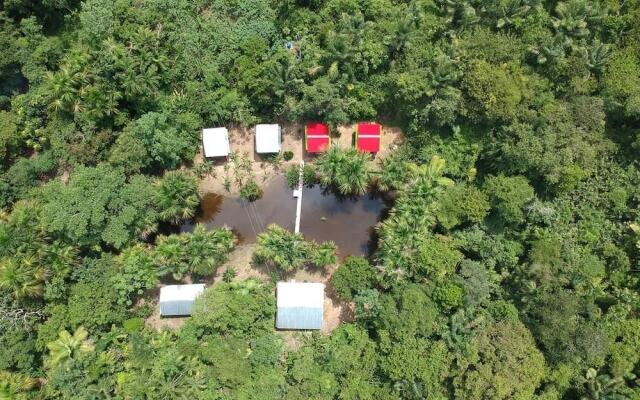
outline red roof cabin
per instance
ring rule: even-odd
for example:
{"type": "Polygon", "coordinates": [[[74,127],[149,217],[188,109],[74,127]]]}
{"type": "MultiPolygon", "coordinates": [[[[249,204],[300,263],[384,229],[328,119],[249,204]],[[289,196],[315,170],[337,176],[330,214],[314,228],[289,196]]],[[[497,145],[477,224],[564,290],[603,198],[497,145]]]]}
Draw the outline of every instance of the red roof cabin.
{"type": "Polygon", "coordinates": [[[380,124],[374,123],[358,123],[356,131],[356,143],[357,149],[361,152],[377,153],[380,149],[380,143],[382,131],[380,124]]]}
{"type": "Polygon", "coordinates": [[[307,152],[312,153],[317,153],[326,151],[330,147],[330,143],[329,128],[327,124],[312,122],[314,123],[308,123],[305,128],[305,148],[307,152]]]}

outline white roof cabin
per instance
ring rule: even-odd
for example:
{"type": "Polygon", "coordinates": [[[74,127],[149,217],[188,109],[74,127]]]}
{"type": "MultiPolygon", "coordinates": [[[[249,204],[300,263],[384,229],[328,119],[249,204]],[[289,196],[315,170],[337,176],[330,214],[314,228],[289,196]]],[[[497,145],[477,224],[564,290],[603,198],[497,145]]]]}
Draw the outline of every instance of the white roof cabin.
{"type": "Polygon", "coordinates": [[[193,303],[197,297],[201,295],[204,292],[205,284],[187,284],[183,285],[171,285],[165,286],[160,289],[160,316],[186,316],[191,315],[193,303]]]}
{"type": "Polygon", "coordinates": [[[219,127],[215,128],[207,128],[202,130],[202,138],[204,153],[205,157],[226,157],[230,152],[230,148],[228,132],[227,128],[223,127],[219,127]]]}
{"type": "Polygon", "coordinates": [[[276,325],[277,329],[316,330],[322,329],[323,323],[324,295],[325,284],[319,283],[305,283],[292,281],[290,282],[277,282],[277,310],[276,325]]]}
{"type": "Polygon", "coordinates": [[[255,141],[256,147],[256,152],[260,154],[273,153],[279,153],[281,149],[282,132],[281,127],[277,124],[257,124],[256,129],[255,141]]]}

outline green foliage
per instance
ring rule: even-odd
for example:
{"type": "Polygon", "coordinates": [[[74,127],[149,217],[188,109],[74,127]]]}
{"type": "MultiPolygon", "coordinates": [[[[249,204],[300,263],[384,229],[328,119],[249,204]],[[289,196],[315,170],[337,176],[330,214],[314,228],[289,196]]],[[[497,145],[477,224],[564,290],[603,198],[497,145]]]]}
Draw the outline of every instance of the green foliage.
{"type": "Polygon", "coordinates": [[[228,283],[232,282],[235,277],[237,276],[237,272],[235,268],[231,267],[227,267],[223,273],[223,277],[222,278],[224,282],[228,283]]]}
{"type": "Polygon", "coordinates": [[[484,61],[475,61],[463,78],[463,86],[468,96],[468,106],[472,117],[482,121],[493,122],[500,120],[507,121],[511,120],[516,116],[517,108],[524,96],[524,84],[523,79],[517,71],[511,71],[505,66],[497,66],[484,61]]]}
{"type": "Polygon", "coordinates": [[[412,265],[410,271],[413,275],[438,280],[454,273],[457,265],[462,259],[463,255],[453,246],[450,238],[435,236],[428,236],[420,239],[418,246],[418,251],[412,265]]]}
{"type": "Polygon", "coordinates": [[[617,113],[619,118],[627,117],[636,120],[640,117],[640,77],[639,79],[640,65],[637,50],[630,48],[623,48],[615,53],[606,68],[602,81],[604,91],[608,99],[608,106],[617,113]]]}
{"type": "Polygon", "coordinates": [[[35,346],[35,337],[29,326],[25,324],[16,324],[16,321],[11,321],[6,317],[0,320],[0,327],[2,331],[0,334],[0,371],[10,370],[15,371],[26,371],[35,370],[38,365],[36,361],[37,353],[35,346]]]}
{"type": "Polygon", "coordinates": [[[1,178],[1,182],[3,182],[4,189],[0,200],[5,207],[10,205],[16,201],[23,199],[27,199],[32,189],[40,184],[42,178],[54,168],[54,162],[51,152],[39,155],[30,159],[24,158],[18,159],[1,178]]]}
{"type": "Polygon", "coordinates": [[[368,263],[366,259],[359,257],[349,256],[344,261],[337,269],[334,273],[331,281],[333,288],[341,299],[349,301],[353,300],[355,295],[363,291],[372,287],[376,280],[376,273],[372,266],[368,263]]]}
{"type": "Polygon", "coordinates": [[[344,150],[336,146],[333,146],[319,158],[316,163],[316,170],[320,182],[325,186],[331,186],[337,189],[341,194],[348,195],[360,195],[365,193],[371,180],[371,172],[368,165],[368,156],[352,148],[344,150]]]}
{"type": "Polygon", "coordinates": [[[120,297],[118,300],[120,304],[132,305],[132,296],[141,295],[147,289],[154,287],[157,282],[157,278],[154,269],[153,260],[148,250],[140,244],[123,251],[118,257],[116,261],[118,265],[118,273],[113,278],[113,288],[118,291],[120,297]]]}
{"type": "Polygon", "coordinates": [[[220,283],[209,289],[196,301],[191,319],[188,324],[204,333],[216,333],[224,335],[231,334],[243,336],[269,332],[272,328],[275,305],[273,297],[267,287],[253,280],[248,280],[232,283],[220,283]]]}
{"type": "Polygon", "coordinates": [[[155,183],[154,201],[158,211],[158,215],[161,220],[176,223],[194,216],[196,207],[199,203],[198,186],[197,180],[191,173],[179,170],[168,172],[160,179],[155,183]]]}
{"type": "Polygon", "coordinates": [[[489,203],[486,195],[475,187],[462,185],[456,185],[447,188],[442,194],[438,202],[439,204],[436,215],[440,224],[447,229],[451,229],[465,222],[474,223],[480,223],[487,214],[489,207],[489,203]]]}
{"type": "Polygon", "coordinates": [[[254,254],[254,259],[257,263],[274,265],[278,270],[285,272],[289,272],[312,264],[317,266],[324,267],[328,265],[333,264],[337,261],[336,254],[336,246],[331,242],[326,242],[319,244],[312,241],[305,241],[302,234],[292,233],[277,225],[273,224],[268,226],[266,231],[259,234],[257,240],[257,245],[254,254]]]}
{"type": "Polygon", "coordinates": [[[537,116],[537,119],[526,123],[518,123],[507,126],[497,135],[499,139],[497,146],[498,160],[505,172],[512,174],[524,174],[536,181],[543,180],[546,191],[563,193],[574,188],[578,182],[588,176],[600,158],[610,152],[611,144],[604,136],[605,118],[603,102],[600,98],[582,96],[573,98],[570,103],[558,102],[546,105],[537,116]]]}
{"type": "Polygon", "coordinates": [[[455,395],[459,398],[476,399],[524,399],[531,398],[536,388],[544,376],[544,359],[542,355],[536,348],[532,336],[522,324],[518,323],[498,322],[489,325],[480,331],[477,337],[472,341],[473,352],[470,358],[461,361],[459,374],[454,380],[455,395]]]}
{"type": "Polygon", "coordinates": [[[256,200],[262,197],[263,192],[259,185],[252,179],[247,182],[240,187],[239,193],[241,198],[251,202],[256,200]]]}
{"type": "Polygon", "coordinates": [[[131,242],[138,236],[152,228],[155,222],[154,203],[154,194],[148,178],[138,175],[127,179],[121,170],[111,168],[105,165],[94,167],[78,167],[70,177],[67,185],[57,180],[46,184],[39,195],[42,200],[41,219],[47,231],[66,240],[86,246],[102,242],[115,247],[120,248],[131,242]]]}
{"type": "Polygon", "coordinates": [[[282,340],[280,337],[274,334],[267,334],[269,335],[260,336],[250,342],[251,348],[251,352],[249,356],[250,363],[254,368],[265,367],[272,367],[276,366],[280,359],[283,345],[282,340]]]}
{"type": "Polygon", "coordinates": [[[145,167],[150,167],[158,169],[173,169],[179,166],[180,162],[184,160],[191,160],[195,154],[198,137],[198,128],[200,124],[195,115],[183,114],[171,118],[165,114],[151,112],[142,116],[127,127],[117,140],[112,149],[110,160],[111,164],[122,165],[127,171],[135,171],[145,167]]]}
{"type": "Polygon", "coordinates": [[[294,155],[292,151],[284,151],[283,153],[283,157],[284,161],[290,161],[293,157],[294,155]]]}
{"type": "Polygon", "coordinates": [[[533,188],[529,184],[526,178],[519,176],[510,177],[504,176],[493,176],[488,178],[484,183],[483,188],[489,199],[492,209],[501,220],[508,224],[518,224],[524,221],[524,208],[535,196],[533,188]]]}
{"type": "MultiPolygon", "coordinates": [[[[317,180],[316,172],[314,167],[306,163],[303,169],[303,184],[306,186],[311,187],[316,184],[317,180]]],[[[285,170],[285,176],[287,180],[288,185],[292,188],[297,188],[299,181],[299,166],[292,165],[285,170]]]]}
{"type": "Polygon", "coordinates": [[[181,280],[188,274],[197,277],[207,276],[213,274],[217,268],[227,260],[227,256],[236,244],[236,238],[229,228],[217,228],[209,231],[203,224],[197,224],[192,232],[158,237],[156,246],[150,253],[149,257],[156,274],[161,277],[170,275],[177,280],[181,280]]]}

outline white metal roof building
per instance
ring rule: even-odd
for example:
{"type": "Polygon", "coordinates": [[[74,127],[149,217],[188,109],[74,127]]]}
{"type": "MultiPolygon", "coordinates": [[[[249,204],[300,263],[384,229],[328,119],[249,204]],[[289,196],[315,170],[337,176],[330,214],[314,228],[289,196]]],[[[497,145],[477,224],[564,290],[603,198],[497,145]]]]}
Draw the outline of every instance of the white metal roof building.
{"type": "Polygon", "coordinates": [[[256,127],[255,143],[256,147],[256,152],[260,154],[271,153],[277,153],[281,151],[282,130],[278,124],[258,124],[256,127]]]}
{"type": "Polygon", "coordinates": [[[322,328],[323,324],[324,293],[325,285],[321,283],[304,283],[291,281],[293,282],[278,282],[277,287],[277,305],[276,328],[281,329],[312,330],[318,330],[322,328]]]}
{"type": "Polygon", "coordinates": [[[228,132],[227,128],[221,127],[216,128],[208,128],[202,130],[202,138],[204,153],[205,157],[226,157],[230,152],[230,148],[228,132]]]}
{"type": "Polygon", "coordinates": [[[191,314],[193,303],[197,297],[203,293],[205,285],[203,284],[187,284],[183,285],[171,285],[165,286],[160,289],[160,316],[187,316],[191,314]]]}

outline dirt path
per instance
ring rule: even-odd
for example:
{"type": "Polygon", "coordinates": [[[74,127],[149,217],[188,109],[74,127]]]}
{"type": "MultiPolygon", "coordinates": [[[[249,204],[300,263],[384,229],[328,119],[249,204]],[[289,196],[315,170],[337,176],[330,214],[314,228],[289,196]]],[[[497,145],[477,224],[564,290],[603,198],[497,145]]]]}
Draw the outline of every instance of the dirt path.
{"type": "MultiPolygon", "coordinates": [[[[236,155],[230,160],[216,161],[210,174],[201,179],[199,189],[201,193],[216,193],[237,196],[240,185],[236,177],[240,176],[242,181],[253,178],[260,186],[265,186],[268,181],[291,165],[298,165],[301,160],[312,163],[316,159],[315,155],[307,154],[304,150],[304,126],[299,124],[283,124],[283,151],[291,151],[294,157],[288,161],[280,159],[275,163],[255,152],[255,127],[229,126],[230,148],[236,155]]],[[[300,282],[318,282],[326,284],[324,307],[324,323],[322,332],[326,334],[338,327],[341,322],[352,321],[354,317],[353,304],[338,301],[329,281],[337,266],[329,266],[325,269],[306,269],[297,271],[282,278],[282,280],[294,280],[300,282]]],[[[271,271],[266,267],[254,265],[252,258],[256,244],[243,244],[236,247],[229,255],[229,260],[220,267],[215,274],[203,280],[209,287],[222,281],[223,274],[229,268],[233,268],[237,271],[234,280],[239,281],[253,277],[267,283],[271,278],[271,271]]],[[[405,139],[399,128],[383,126],[383,132],[380,152],[373,157],[372,164],[390,154],[405,139]]],[[[147,296],[152,299],[153,315],[145,321],[146,325],[157,330],[179,328],[187,318],[159,318],[158,296],[147,296]]],[[[348,148],[353,146],[355,124],[339,126],[332,134],[333,145],[348,148]]],[[[280,331],[289,348],[295,348],[301,345],[308,333],[280,331]]],[[[194,165],[202,164],[204,159],[201,152],[194,161],[194,165]]]]}
{"type": "MultiPolygon", "coordinates": [[[[250,166],[250,171],[239,172],[244,178],[253,177],[259,185],[263,186],[276,174],[285,170],[291,165],[298,165],[302,159],[308,163],[312,163],[317,159],[316,155],[306,153],[304,149],[304,126],[300,124],[282,124],[283,136],[282,150],[293,152],[293,159],[286,161],[280,159],[276,162],[270,161],[268,157],[261,156],[255,152],[255,128],[249,128],[238,126],[230,126],[229,133],[231,151],[236,154],[237,159],[245,158],[250,166]]],[[[222,160],[216,161],[211,175],[206,176],[201,180],[199,189],[201,193],[225,193],[229,195],[238,195],[239,187],[236,177],[239,173],[232,159],[228,161],[222,160]],[[225,188],[225,178],[230,182],[225,188]]],[[[400,128],[383,126],[380,152],[373,156],[372,164],[387,156],[405,139],[400,128]]],[[[345,148],[353,147],[354,135],[356,124],[340,125],[332,134],[333,145],[345,148]]],[[[201,152],[194,161],[195,165],[203,163],[203,156],[201,152]]]]}

